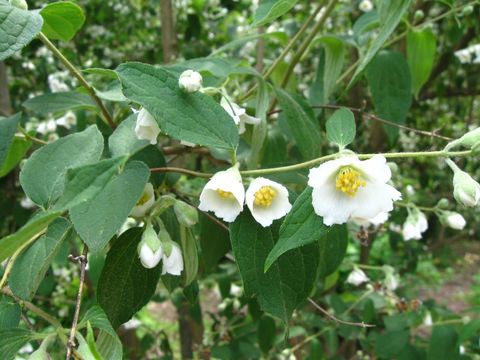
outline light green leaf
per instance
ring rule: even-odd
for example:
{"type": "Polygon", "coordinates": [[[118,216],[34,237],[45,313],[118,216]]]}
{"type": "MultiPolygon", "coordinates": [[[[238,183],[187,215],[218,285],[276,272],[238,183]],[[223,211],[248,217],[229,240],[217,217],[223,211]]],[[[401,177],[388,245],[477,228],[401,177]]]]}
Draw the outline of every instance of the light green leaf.
{"type": "Polygon", "coordinates": [[[71,225],[69,221],[63,218],[59,218],[49,225],[46,234],[37,240],[17,258],[13,266],[8,280],[10,288],[15,295],[24,300],[31,300],[38,288],[52,262],[66,239],[70,233],[71,225]]]}
{"type": "Polygon", "coordinates": [[[60,113],[70,110],[88,109],[90,110],[97,111],[98,109],[95,103],[89,95],[74,91],[64,92],[48,93],[29,99],[22,104],[26,109],[41,115],[45,115],[60,113]]]}
{"type": "Polygon", "coordinates": [[[3,360],[13,360],[17,354],[20,349],[27,343],[32,340],[35,339],[35,335],[29,330],[21,328],[10,328],[6,329],[0,329],[0,352],[3,360]]]}
{"type": "Polygon", "coordinates": [[[150,144],[148,140],[141,140],[136,136],[135,131],[135,126],[136,122],[137,114],[131,114],[128,118],[121,122],[110,137],[108,141],[109,145],[110,154],[114,157],[125,155],[132,155],[136,153],[146,147],[150,144]]]}
{"type": "Polygon", "coordinates": [[[34,39],[41,30],[43,21],[41,15],[36,11],[28,11],[20,9],[11,5],[6,1],[2,0],[0,3],[0,39],[3,39],[0,43],[0,61],[4,60],[20,50],[34,39]]]}
{"type": "Polygon", "coordinates": [[[178,139],[201,145],[231,150],[235,149],[238,143],[238,131],[232,119],[222,107],[209,96],[199,92],[191,94],[184,93],[178,86],[178,78],[162,68],[157,68],[153,66],[139,63],[128,63],[118,66],[117,71],[122,83],[124,95],[131,100],[139,103],[151,113],[158,123],[161,130],[168,135],[178,139]]]}
{"type": "MultiPolygon", "coordinates": [[[[367,78],[370,89],[372,95],[372,99],[379,116],[384,119],[391,121],[397,124],[404,124],[412,102],[410,71],[408,65],[402,54],[394,52],[382,52],[376,56],[367,69],[367,78]]],[[[398,128],[388,125],[384,125],[390,140],[393,141],[398,134],[398,128]]]]}
{"type": "Polygon", "coordinates": [[[10,148],[6,157],[3,163],[3,166],[0,167],[0,178],[5,176],[11,172],[19,162],[23,159],[25,155],[32,145],[32,142],[21,138],[15,137],[12,142],[10,148]]]}
{"type": "Polygon", "coordinates": [[[112,247],[108,253],[102,273],[100,277],[97,292],[97,301],[105,312],[113,327],[117,328],[122,324],[130,320],[132,316],[146,304],[154,294],[160,275],[160,265],[153,269],[147,269],[142,266],[137,253],[137,247],[141,238],[142,230],[138,228],[134,228],[126,231],[113,243],[112,247]]]}
{"type": "Polygon", "coordinates": [[[71,40],[82,26],[85,20],[85,16],[82,9],[75,3],[68,1],[59,1],[53,3],[47,4],[40,12],[44,20],[42,31],[49,39],[68,41],[71,40]]]}
{"type": "Polygon", "coordinates": [[[410,0],[390,0],[386,1],[382,1],[382,10],[381,18],[382,24],[376,37],[372,42],[365,54],[361,56],[359,65],[358,65],[354,74],[348,86],[349,87],[357,80],[359,75],[364,71],[367,66],[372,60],[401,21],[403,16],[407,11],[410,4],[410,0]],[[382,14],[386,15],[382,18],[382,14]]]}
{"type": "Polygon", "coordinates": [[[275,244],[276,238],[275,231],[272,227],[264,228],[255,221],[248,211],[243,211],[230,227],[230,237],[233,251],[243,282],[246,296],[256,295],[262,310],[280,319],[285,323],[288,322],[293,311],[310,293],[316,281],[318,266],[318,245],[314,243],[304,247],[290,251],[288,255],[279,258],[277,262],[266,272],[264,272],[265,259],[275,244]]]}
{"type": "Polygon", "coordinates": [[[15,133],[17,130],[17,126],[19,121],[21,117],[21,113],[19,113],[7,118],[0,119],[0,170],[2,167],[7,157],[13,142],[15,133]]]}
{"type": "Polygon", "coordinates": [[[256,111],[255,116],[260,119],[260,123],[255,125],[252,132],[251,147],[250,155],[247,164],[250,169],[254,169],[258,167],[259,163],[260,155],[262,149],[267,135],[267,114],[270,102],[270,98],[268,92],[268,88],[264,80],[259,80],[259,85],[257,98],[256,111]]]}
{"type": "Polygon", "coordinates": [[[353,114],[350,110],[345,108],[342,108],[338,110],[327,120],[326,125],[327,136],[328,140],[336,144],[341,148],[343,148],[348,145],[354,140],[356,133],[356,128],[355,119],[353,114]]]}
{"type": "Polygon", "coordinates": [[[180,238],[181,244],[182,254],[184,261],[184,269],[182,275],[183,286],[188,286],[197,278],[199,261],[198,258],[198,250],[196,241],[195,236],[192,229],[184,227],[180,225],[180,238]]]}
{"type": "Polygon", "coordinates": [[[2,262],[10,256],[14,254],[16,250],[38,236],[43,233],[46,228],[50,223],[61,215],[61,212],[44,212],[37,215],[15,233],[7,236],[0,240],[0,262],[2,262]]]}
{"type": "Polygon", "coordinates": [[[21,309],[19,304],[8,301],[5,299],[0,299],[0,330],[17,327],[19,323],[21,314],[21,309]]]}
{"type": "Polygon", "coordinates": [[[67,170],[90,163],[98,161],[102,153],[104,145],[103,137],[96,126],[94,125],[81,132],[66,136],[35,151],[26,162],[20,174],[20,182],[27,196],[36,203],[42,206],[47,207],[60,197],[63,192],[65,184],[65,177],[67,170]]]}
{"type": "Polygon", "coordinates": [[[64,193],[55,206],[56,209],[70,209],[85,202],[89,202],[99,194],[102,190],[116,175],[120,173],[121,168],[127,160],[127,157],[118,157],[116,158],[103,160],[96,163],[75,168],[67,171],[65,187],[64,193]]]}
{"type": "Polygon", "coordinates": [[[407,59],[411,74],[412,90],[415,97],[417,97],[419,92],[428,79],[433,68],[436,50],[436,37],[430,28],[426,28],[421,30],[410,30],[407,35],[407,59]]]}
{"type": "Polygon", "coordinates": [[[339,77],[342,70],[345,58],[345,42],[340,38],[333,36],[324,36],[318,39],[325,49],[325,65],[323,81],[324,103],[328,103],[330,95],[332,94],[336,86],[336,82],[339,77]]]}
{"type": "Polygon", "coordinates": [[[257,26],[268,24],[289,11],[296,4],[297,0],[262,0],[254,16],[254,21],[252,25],[257,26]]]}
{"type": "Polygon", "coordinates": [[[320,131],[299,103],[288,93],[280,88],[276,88],[276,92],[279,104],[282,109],[289,126],[289,128],[296,142],[302,156],[305,160],[309,160],[319,156],[320,152],[320,131]]]}
{"type": "Polygon", "coordinates": [[[148,167],[142,162],[134,161],[126,164],[125,168],[118,174],[109,179],[109,181],[103,185],[99,193],[89,200],[82,203],[70,209],[70,216],[76,231],[82,239],[88,246],[91,252],[96,252],[102,250],[115,233],[120,229],[138,200],[141,196],[150,174],[148,167]]]}
{"type": "Polygon", "coordinates": [[[239,48],[248,43],[255,40],[266,38],[274,38],[280,41],[282,45],[287,43],[289,39],[287,34],[285,32],[278,31],[274,32],[262,33],[257,34],[249,35],[236,39],[216,49],[210,53],[209,58],[220,53],[239,48]]]}
{"type": "Polygon", "coordinates": [[[312,189],[308,186],[297,199],[294,203],[291,210],[280,227],[278,241],[268,255],[264,267],[266,272],[278,258],[286,252],[318,241],[324,238],[332,228],[323,224],[322,218],[315,214],[312,203],[312,189]]]}

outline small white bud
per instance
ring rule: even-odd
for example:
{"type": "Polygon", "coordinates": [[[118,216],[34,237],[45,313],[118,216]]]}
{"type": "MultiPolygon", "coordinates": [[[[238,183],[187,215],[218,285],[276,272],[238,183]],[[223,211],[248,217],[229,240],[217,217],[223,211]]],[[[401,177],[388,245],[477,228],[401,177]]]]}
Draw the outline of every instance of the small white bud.
{"type": "Polygon", "coordinates": [[[138,251],[139,257],[141,262],[144,267],[150,269],[156,267],[162,258],[164,254],[160,241],[151,223],[147,223],[140,242],[138,247],[138,251]]]}
{"type": "Polygon", "coordinates": [[[443,212],[439,213],[439,218],[442,224],[456,230],[461,230],[465,227],[466,223],[466,221],[462,215],[458,213],[449,211],[441,211],[443,212]]]}
{"type": "Polygon", "coordinates": [[[188,93],[193,93],[199,91],[202,87],[202,81],[203,81],[202,77],[200,73],[193,70],[186,70],[180,75],[178,83],[180,88],[184,91],[188,93]]]}
{"type": "Polygon", "coordinates": [[[454,191],[454,199],[461,204],[466,207],[475,207],[480,201],[480,184],[473,179],[470,175],[459,168],[454,162],[449,159],[445,160],[454,173],[453,181],[454,191]]]}
{"type": "Polygon", "coordinates": [[[371,1],[369,0],[362,0],[359,5],[359,9],[364,12],[369,12],[373,10],[373,5],[371,1]]]}
{"type": "Polygon", "coordinates": [[[28,10],[28,5],[26,1],[24,0],[10,0],[10,4],[15,7],[19,8],[23,10],[28,10]]]}
{"type": "Polygon", "coordinates": [[[140,140],[148,140],[153,145],[157,144],[157,138],[160,132],[160,129],[156,121],[150,113],[146,109],[142,108],[138,113],[136,122],[135,131],[136,136],[140,140]]]}
{"type": "Polygon", "coordinates": [[[370,280],[364,271],[363,271],[359,268],[355,268],[349,275],[347,278],[346,282],[355,286],[358,286],[370,280]]]}

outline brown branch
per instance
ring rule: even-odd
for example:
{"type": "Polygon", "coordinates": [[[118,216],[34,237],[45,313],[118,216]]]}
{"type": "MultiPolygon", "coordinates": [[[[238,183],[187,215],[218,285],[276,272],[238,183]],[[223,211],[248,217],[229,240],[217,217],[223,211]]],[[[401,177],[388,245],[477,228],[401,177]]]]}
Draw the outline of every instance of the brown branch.
{"type": "Polygon", "coordinates": [[[11,103],[9,89],[8,85],[7,70],[5,63],[2,61],[0,61],[0,115],[6,116],[6,117],[10,115],[12,110],[11,109],[11,103]]]}
{"type": "Polygon", "coordinates": [[[358,327],[367,328],[375,327],[375,325],[371,324],[367,324],[363,322],[360,323],[356,322],[351,322],[342,320],[337,318],[324,309],[319,305],[311,298],[310,297],[306,299],[317,309],[327,317],[331,320],[341,324],[358,327]]]}
{"type": "Polygon", "coordinates": [[[80,282],[77,297],[75,311],[71,329],[69,338],[67,344],[67,349],[66,360],[70,360],[72,355],[72,351],[75,346],[75,336],[79,318],[82,297],[84,282],[85,284],[85,274],[86,270],[87,260],[88,247],[84,245],[84,249],[82,255],[75,257],[71,255],[69,257],[70,261],[76,262],[80,264],[80,282]]]}
{"type": "Polygon", "coordinates": [[[172,0],[161,0],[160,3],[161,30],[161,34],[163,54],[163,61],[165,64],[170,62],[176,57],[177,40],[175,28],[174,10],[173,7],[172,0]]]}

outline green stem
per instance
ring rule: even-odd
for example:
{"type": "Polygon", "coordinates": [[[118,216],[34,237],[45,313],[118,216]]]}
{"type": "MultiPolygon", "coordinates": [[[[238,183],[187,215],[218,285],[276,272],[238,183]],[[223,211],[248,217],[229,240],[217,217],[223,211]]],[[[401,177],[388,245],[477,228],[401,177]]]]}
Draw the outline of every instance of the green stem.
{"type": "Polygon", "coordinates": [[[25,139],[29,140],[38,144],[44,145],[48,144],[46,141],[39,139],[28,134],[24,128],[19,125],[18,127],[18,131],[24,135],[25,139]]]}
{"type": "Polygon", "coordinates": [[[430,212],[436,212],[437,210],[436,208],[432,207],[425,207],[414,205],[416,204],[402,202],[400,201],[396,201],[395,204],[401,207],[410,208],[414,207],[420,210],[430,212]]]}
{"type": "Polygon", "coordinates": [[[38,37],[45,45],[62,63],[70,72],[80,83],[86,90],[90,96],[94,101],[100,109],[105,121],[112,129],[117,128],[110,114],[101,100],[97,96],[94,89],[83,76],[80,72],[60,51],[41,31],[38,37]]]}

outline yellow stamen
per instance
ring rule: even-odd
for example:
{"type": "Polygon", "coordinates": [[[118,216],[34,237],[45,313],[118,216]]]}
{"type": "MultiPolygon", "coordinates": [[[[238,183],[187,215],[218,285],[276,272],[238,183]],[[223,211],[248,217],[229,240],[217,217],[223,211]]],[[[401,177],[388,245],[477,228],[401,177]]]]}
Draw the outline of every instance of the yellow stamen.
{"type": "Polygon", "coordinates": [[[255,199],[254,204],[258,206],[269,207],[276,196],[276,192],[272,187],[268,186],[264,186],[258,190],[254,195],[255,199]]]}
{"type": "Polygon", "coordinates": [[[358,191],[359,187],[365,187],[366,183],[363,179],[361,173],[350,167],[343,167],[338,173],[336,179],[336,189],[341,191],[347,195],[354,197],[358,191]]]}
{"type": "Polygon", "coordinates": [[[219,195],[221,198],[226,199],[233,199],[234,197],[232,193],[228,191],[225,191],[221,189],[217,189],[216,191],[219,195]]]}
{"type": "Polygon", "coordinates": [[[139,200],[137,201],[136,206],[140,206],[146,203],[149,199],[148,193],[146,192],[144,192],[139,200]]]}

